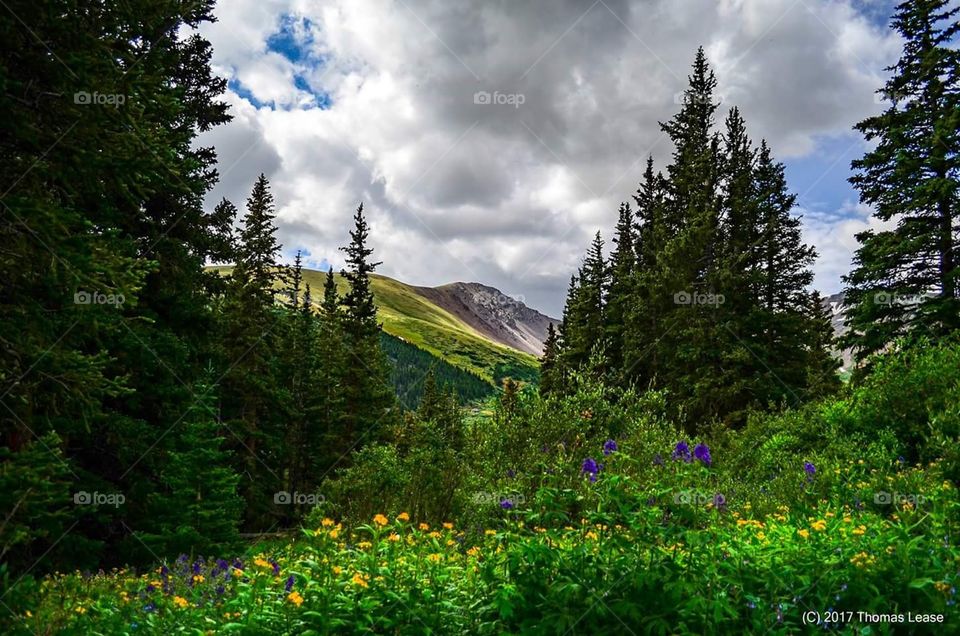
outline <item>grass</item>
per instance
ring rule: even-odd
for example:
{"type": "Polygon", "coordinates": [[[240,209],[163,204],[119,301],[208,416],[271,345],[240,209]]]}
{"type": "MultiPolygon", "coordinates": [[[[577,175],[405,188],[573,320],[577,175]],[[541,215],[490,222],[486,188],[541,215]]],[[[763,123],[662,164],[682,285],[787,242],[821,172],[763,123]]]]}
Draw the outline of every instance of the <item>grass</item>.
{"type": "MultiPolygon", "coordinates": [[[[371,285],[384,331],[420,348],[453,365],[475,373],[493,384],[498,383],[503,368],[517,368],[534,374],[539,366],[535,357],[492,341],[447,311],[422,296],[411,286],[386,276],[372,275],[371,285]]],[[[310,285],[312,293],[316,299],[322,291],[326,274],[320,271],[304,269],[304,282],[310,285]]],[[[349,284],[341,275],[336,274],[336,281],[341,295],[349,290],[349,284]]],[[[226,266],[213,268],[227,274],[233,268],[226,266]]]]}

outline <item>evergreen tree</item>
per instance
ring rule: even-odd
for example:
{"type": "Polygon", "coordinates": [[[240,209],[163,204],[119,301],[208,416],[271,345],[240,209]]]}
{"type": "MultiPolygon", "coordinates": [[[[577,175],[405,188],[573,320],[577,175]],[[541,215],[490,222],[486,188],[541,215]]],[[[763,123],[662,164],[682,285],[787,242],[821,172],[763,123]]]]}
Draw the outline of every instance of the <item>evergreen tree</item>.
{"type": "Polygon", "coordinates": [[[347,254],[346,262],[349,268],[341,273],[351,286],[341,302],[343,307],[341,320],[346,346],[346,363],[341,386],[345,408],[340,448],[345,452],[365,440],[373,441],[378,439],[397,413],[395,396],[389,382],[389,367],[380,346],[380,326],[377,321],[376,308],[370,284],[370,276],[380,263],[368,260],[374,251],[368,246],[369,228],[364,216],[362,203],[354,216],[354,229],[350,231],[351,243],[340,249],[347,254]]]}
{"type": "Polygon", "coordinates": [[[169,453],[160,475],[161,491],[151,497],[154,525],[151,531],[142,533],[142,541],[155,552],[166,555],[181,554],[206,554],[228,552],[239,544],[238,528],[244,504],[237,493],[240,476],[230,467],[229,459],[214,411],[213,387],[203,383],[195,385],[197,400],[179,424],[176,433],[176,443],[169,453]]]}
{"type": "Polygon", "coordinates": [[[848,332],[843,343],[853,348],[858,361],[885,349],[900,335],[915,334],[939,337],[960,328],[960,306],[957,289],[958,269],[960,152],[960,53],[954,44],[960,28],[957,18],[960,7],[951,8],[949,0],[910,0],[899,4],[891,25],[905,41],[902,57],[889,70],[894,73],[880,93],[892,103],[882,114],[862,120],[855,128],[876,146],[853,164],[856,174],[849,180],[859,191],[862,202],[874,207],[877,220],[897,224],[891,230],[860,232],[854,270],[845,278],[848,332]]]}
{"type": "MultiPolygon", "coordinates": [[[[605,332],[604,308],[606,292],[609,285],[609,270],[603,254],[603,243],[600,233],[597,232],[578,275],[571,283],[571,300],[565,310],[563,329],[563,347],[560,356],[563,367],[573,370],[585,365],[591,360],[591,354],[595,349],[605,350],[606,341],[605,332]]],[[[601,374],[605,369],[592,369],[601,374]]]]}
{"type": "Polygon", "coordinates": [[[629,203],[621,203],[618,220],[615,230],[614,242],[616,246],[610,257],[609,274],[609,282],[604,319],[606,326],[605,333],[607,362],[610,369],[621,370],[624,365],[625,329],[627,324],[626,317],[629,312],[634,291],[636,260],[636,247],[634,237],[634,216],[629,203]]]}
{"type": "Polygon", "coordinates": [[[539,392],[541,396],[547,397],[561,392],[563,383],[562,370],[558,365],[559,343],[559,337],[553,323],[549,323],[542,357],[540,359],[540,377],[539,392]]]}

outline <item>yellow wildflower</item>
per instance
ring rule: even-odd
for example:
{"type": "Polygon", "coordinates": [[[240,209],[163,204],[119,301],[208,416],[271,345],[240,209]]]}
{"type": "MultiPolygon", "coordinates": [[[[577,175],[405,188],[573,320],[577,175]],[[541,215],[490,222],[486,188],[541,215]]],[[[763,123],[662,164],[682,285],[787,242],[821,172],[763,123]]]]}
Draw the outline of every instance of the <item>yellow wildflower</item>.
{"type": "Polygon", "coordinates": [[[826,520],[821,519],[811,524],[811,528],[816,531],[820,532],[824,532],[826,529],[826,520]]]}
{"type": "Polygon", "coordinates": [[[384,526],[388,524],[388,519],[382,514],[378,514],[374,516],[373,521],[376,524],[380,526],[384,526]]]}
{"type": "Polygon", "coordinates": [[[444,528],[448,530],[452,530],[454,526],[453,523],[447,522],[446,522],[442,524],[444,528]]]}
{"type": "Polygon", "coordinates": [[[388,540],[392,542],[396,542],[400,540],[400,535],[396,533],[392,533],[388,536],[388,540]]]}
{"type": "Polygon", "coordinates": [[[425,531],[429,530],[430,526],[426,523],[420,523],[418,527],[421,531],[425,531]]]}
{"type": "Polygon", "coordinates": [[[328,518],[324,518],[321,522],[322,527],[329,527],[333,525],[334,525],[334,521],[332,519],[328,518]]]}
{"type": "Polygon", "coordinates": [[[182,609],[187,607],[189,603],[185,598],[178,596],[174,596],[173,603],[178,607],[182,609]]]}
{"type": "Polygon", "coordinates": [[[851,531],[853,535],[860,536],[866,533],[866,526],[862,525],[861,525],[851,531]]]}
{"type": "Polygon", "coordinates": [[[480,549],[476,546],[474,546],[467,550],[466,554],[469,556],[474,557],[478,556],[480,553],[480,549]]]}
{"type": "Polygon", "coordinates": [[[485,535],[488,536],[494,536],[497,534],[496,530],[490,529],[486,529],[485,531],[485,535]]]}
{"type": "Polygon", "coordinates": [[[598,537],[597,533],[593,531],[589,531],[585,535],[587,539],[596,540],[598,537]]]}
{"type": "Polygon", "coordinates": [[[198,574],[192,577],[193,582],[196,583],[202,583],[205,579],[204,575],[198,574]]]}
{"type": "Polygon", "coordinates": [[[343,569],[341,566],[333,566],[332,570],[335,575],[339,575],[342,573],[343,569]]]}
{"type": "Polygon", "coordinates": [[[362,541],[357,544],[357,546],[361,549],[366,549],[372,547],[371,543],[367,541],[362,541]]]}
{"type": "Polygon", "coordinates": [[[406,512],[402,512],[397,516],[397,520],[400,521],[405,522],[409,521],[410,517],[408,513],[406,512]]]}
{"type": "Polygon", "coordinates": [[[441,554],[436,553],[432,553],[434,554],[429,554],[427,557],[428,560],[434,563],[438,563],[442,558],[441,554]]]}
{"type": "Polygon", "coordinates": [[[352,583],[360,587],[365,588],[369,587],[366,579],[370,577],[365,577],[359,573],[355,573],[352,579],[352,583]]]}
{"type": "Polygon", "coordinates": [[[298,607],[302,604],[304,600],[298,591],[294,590],[287,595],[287,600],[293,604],[298,607]]]}
{"type": "Polygon", "coordinates": [[[803,538],[806,539],[809,537],[809,531],[805,529],[801,529],[796,532],[803,538]]]}

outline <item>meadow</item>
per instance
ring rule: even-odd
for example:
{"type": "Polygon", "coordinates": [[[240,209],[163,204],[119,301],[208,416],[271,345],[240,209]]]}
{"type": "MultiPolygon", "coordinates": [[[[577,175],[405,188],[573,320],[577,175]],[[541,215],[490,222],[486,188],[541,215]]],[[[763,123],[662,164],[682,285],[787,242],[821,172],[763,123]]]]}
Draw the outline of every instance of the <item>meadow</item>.
{"type": "Polygon", "coordinates": [[[781,413],[754,417],[743,431],[714,431],[692,439],[663,420],[663,397],[656,394],[610,396],[587,379],[572,398],[545,400],[523,393],[513,405],[496,404],[493,417],[473,421],[466,468],[445,521],[423,520],[413,513],[450,486],[420,481],[406,501],[375,496],[368,471],[342,474],[356,497],[368,487],[371,508],[340,516],[327,504],[315,510],[297,536],[260,542],[241,554],[184,555],[144,570],[56,573],[4,600],[21,603],[21,632],[111,634],[162,633],[481,633],[595,634],[600,633],[798,633],[827,630],[843,633],[948,633],[960,618],[955,599],[960,568],[956,450],[949,440],[958,425],[960,346],[927,344],[884,361],[863,384],[837,397],[781,413]]]}

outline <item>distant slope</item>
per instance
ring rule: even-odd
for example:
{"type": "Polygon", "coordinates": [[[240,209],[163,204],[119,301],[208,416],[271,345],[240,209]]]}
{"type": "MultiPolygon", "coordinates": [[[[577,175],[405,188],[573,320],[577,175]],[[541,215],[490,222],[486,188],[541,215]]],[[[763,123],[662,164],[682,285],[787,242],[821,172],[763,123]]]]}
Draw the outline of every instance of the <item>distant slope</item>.
{"type": "Polygon", "coordinates": [[[546,337],[548,325],[553,322],[556,326],[561,321],[549,317],[504,294],[495,288],[478,283],[466,283],[458,282],[436,287],[414,287],[416,291],[436,305],[446,310],[491,340],[536,356],[541,355],[546,337]]]}
{"type": "Polygon", "coordinates": [[[391,379],[400,402],[408,409],[415,409],[419,405],[423,391],[424,381],[429,371],[433,371],[437,385],[447,390],[451,387],[455,390],[461,403],[475,402],[484,399],[494,393],[495,389],[493,385],[474,374],[453,365],[413,345],[387,333],[381,331],[381,344],[385,353],[391,362],[391,379]]]}
{"type": "MultiPolygon", "coordinates": [[[[430,353],[455,366],[478,375],[486,381],[498,385],[503,377],[510,376],[518,379],[533,380],[538,376],[538,361],[533,355],[512,348],[494,340],[445,309],[433,303],[414,287],[382,275],[371,275],[371,285],[380,320],[385,332],[430,353]]],[[[310,285],[312,294],[316,303],[322,293],[326,272],[304,269],[303,274],[304,282],[310,285]]],[[[348,283],[341,275],[335,274],[336,281],[341,294],[349,289],[348,283]]],[[[219,266],[211,268],[228,275],[232,266],[219,266]]]]}
{"type": "MultiPolygon", "coordinates": [[[[830,315],[831,321],[835,336],[838,337],[845,335],[847,330],[843,314],[844,294],[841,292],[823,298],[822,305],[826,308],[830,315]]],[[[853,352],[849,349],[835,350],[834,353],[841,361],[841,373],[847,373],[853,369],[853,352]]]]}

